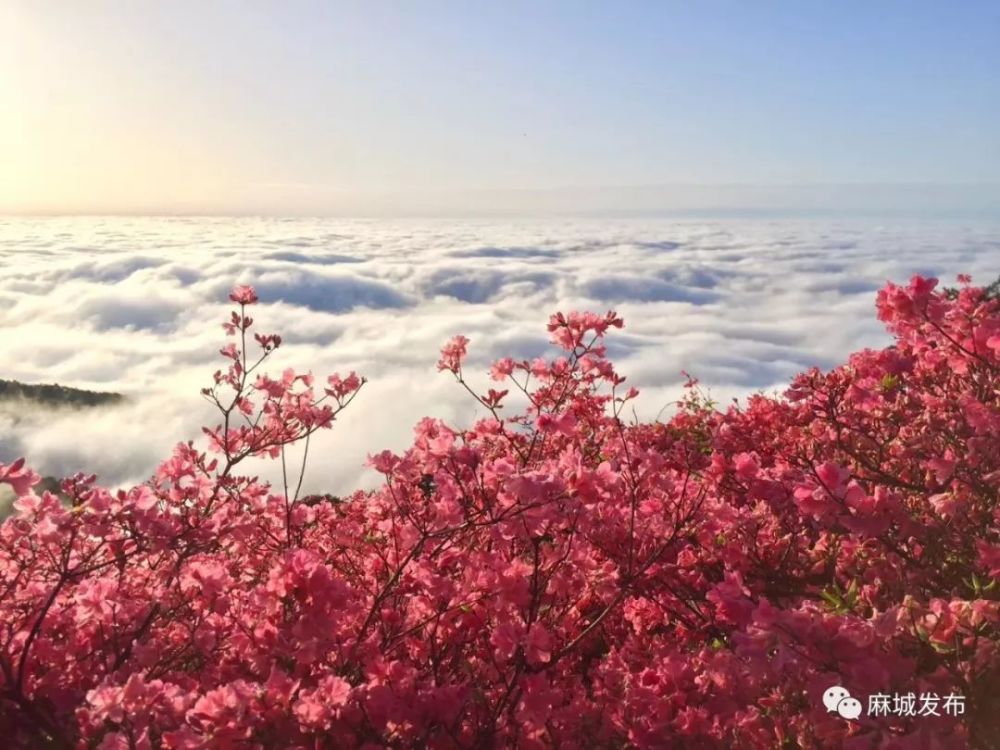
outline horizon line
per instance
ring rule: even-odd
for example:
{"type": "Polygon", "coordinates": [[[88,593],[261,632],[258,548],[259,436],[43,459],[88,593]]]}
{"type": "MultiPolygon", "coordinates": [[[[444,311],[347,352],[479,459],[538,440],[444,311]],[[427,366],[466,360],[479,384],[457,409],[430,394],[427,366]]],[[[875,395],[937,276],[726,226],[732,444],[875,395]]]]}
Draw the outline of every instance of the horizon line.
{"type": "MultiPolygon", "coordinates": [[[[811,182],[774,183],[724,182],[655,183],[627,185],[449,189],[340,190],[320,184],[300,184],[298,200],[265,192],[246,193],[246,184],[226,192],[234,197],[165,199],[120,206],[80,205],[48,206],[37,200],[21,206],[0,207],[0,218],[96,217],[209,217],[230,218],[261,217],[344,218],[418,218],[527,217],[739,215],[901,215],[924,214],[964,216],[1000,215],[1000,181],[954,182],[811,182]]],[[[249,186],[276,184],[257,182],[249,186]]]]}

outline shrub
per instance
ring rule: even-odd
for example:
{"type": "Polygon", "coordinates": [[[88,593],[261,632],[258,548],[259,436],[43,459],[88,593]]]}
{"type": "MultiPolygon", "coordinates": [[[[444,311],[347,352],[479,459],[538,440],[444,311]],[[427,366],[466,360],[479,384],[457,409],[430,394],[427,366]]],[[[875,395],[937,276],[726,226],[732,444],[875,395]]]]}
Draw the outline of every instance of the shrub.
{"type": "Polygon", "coordinates": [[[467,431],[425,418],[405,454],[377,453],[369,461],[386,479],[378,491],[298,502],[302,466],[277,489],[238,471],[251,455],[284,461],[284,448],[330,425],[364,385],[356,375],[329,377],[324,385],[289,370],[275,380],[259,372],[281,340],[257,334],[258,355],[248,355],[253,289],[236,288],[224,368],[204,394],[221,413],[204,450],[184,442],[145,485],[113,493],[80,474],[61,483],[68,508],[51,493],[33,494],[37,476],[20,461],[0,469],[19,496],[16,515],[0,526],[0,730],[13,745],[116,748],[284,747],[853,748],[995,747],[1000,730],[995,697],[1000,691],[1000,528],[996,498],[1000,481],[1000,303],[966,282],[952,299],[918,276],[906,287],[889,285],[878,294],[878,313],[896,339],[889,349],[860,351],[831,373],[812,370],[796,377],[784,398],[756,396],[721,413],[692,391],[668,422],[625,423],[623,411],[635,395],[605,356],[604,337],[623,323],[616,314],[556,314],[547,326],[561,353],[550,360],[499,360],[490,371],[498,386],[481,393],[466,377],[464,336],[447,343],[439,362],[490,414],[467,431]],[[839,717],[823,708],[822,693],[836,683],[859,695],[904,693],[964,696],[965,715],[839,717]],[[513,389],[527,399],[524,413],[504,417],[504,401],[513,389]]]}

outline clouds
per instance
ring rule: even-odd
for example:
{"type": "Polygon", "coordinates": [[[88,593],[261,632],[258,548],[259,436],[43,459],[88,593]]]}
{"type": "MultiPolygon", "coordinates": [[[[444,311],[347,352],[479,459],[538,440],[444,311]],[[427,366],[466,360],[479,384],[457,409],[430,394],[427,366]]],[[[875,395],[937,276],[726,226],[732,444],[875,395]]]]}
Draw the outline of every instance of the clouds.
{"type": "Polygon", "coordinates": [[[626,318],[626,330],[612,335],[608,347],[621,372],[642,391],[637,407],[640,418],[651,418],[680,394],[683,368],[698,376],[720,401],[783,388],[791,374],[811,365],[832,366],[858,347],[884,345],[888,339],[874,316],[874,291],[887,279],[901,280],[918,271],[938,273],[947,281],[966,271],[986,283],[1000,271],[1000,226],[939,223],[900,226],[863,222],[749,221],[376,221],[243,219],[122,219],[0,219],[0,377],[123,392],[132,397],[127,405],[86,414],[67,412],[4,422],[0,462],[23,453],[44,473],[96,470],[110,484],[142,480],[177,441],[195,438],[212,412],[197,394],[217,367],[227,291],[235,282],[256,284],[263,303],[253,312],[260,330],[281,333],[287,343],[272,366],[311,369],[318,375],[354,369],[371,380],[332,432],[313,444],[306,489],[340,492],[375,481],[362,467],[365,453],[406,447],[417,419],[428,414],[468,425],[478,415],[473,401],[435,368],[439,346],[457,332],[469,336],[471,378],[486,387],[488,362],[500,356],[533,357],[546,352],[545,321],[554,310],[615,308],[626,318]]]}
{"type": "Polygon", "coordinates": [[[181,304],[157,297],[137,296],[130,297],[107,294],[83,301],[74,312],[75,315],[87,321],[98,331],[117,328],[126,329],[143,329],[155,331],[169,331],[183,308],[181,304]]]}
{"type": "Polygon", "coordinates": [[[489,303],[500,297],[518,296],[522,297],[534,294],[540,290],[549,290],[555,283],[558,277],[554,272],[530,271],[514,268],[508,270],[484,268],[482,263],[463,267],[446,267],[433,270],[421,286],[426,296],[443,295],[465,303],[478,304],[489,303]]]}
{"type": "Polygon", "coordinates": [[[606,277],[591,280],[582,288],[587,296],[596,300],[606,300],[617,303],[633,301],[642,302],[681,302],[696,305],[702,305],[717,301],[719,297],[711,292],[707,292],[693,285],[682,285],[674,284],[655,278],[634,274],[614,274],[606,277]]]}
{"type": "Polygon", "coordinates": [[[303,307],[316,312],[341,313],[360,307],[375,309],[384,308],[400,308],[412,305],[416,301],[395,290],[392,285],[375,280],[347,274],[333,274],[296,268],[292,270],[262,271],[258,277],[249,280],[256,288],[262,299],[280,301],[303,307]]]}

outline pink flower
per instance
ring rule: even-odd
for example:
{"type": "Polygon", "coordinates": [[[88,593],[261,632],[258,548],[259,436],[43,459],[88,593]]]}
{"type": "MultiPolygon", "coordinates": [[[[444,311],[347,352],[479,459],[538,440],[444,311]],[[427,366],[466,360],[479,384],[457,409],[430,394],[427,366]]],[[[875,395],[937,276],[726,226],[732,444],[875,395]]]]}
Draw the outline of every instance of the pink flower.
{"type": "Polygon", "coordinates": [[[523,631],[522,627],[511,622],[505,622],[496,626],[490,637],[490,643],[496,650],[497,656],[503,659],[510,659],[520,643],[521,635],[523,631]]]}
{"type": "Polygon", "coordinates": [[[937,278],[928,278],[916,275],[911,278],[909,290],[914,300],[919,303],[924,303],[930,298],[931,294],[938,284],[937,278]]]}
{"type": "Polygon", "coordinates": [[[929,496],[928,500],[937,513],[946,518],[953,516],[961,511],[964,504],[960,499],[951,493],[941,493],[929,496]]]}
{"type": "Polygon", "coordinates": [[[328,388],[324,391],[338,400],[340,400],[357,391],[361,388],[363,381],[353,370],[346,378],[342,378],[337,374],[330,375],[328,378],[328,388]]]}
{"type": "Polygon", "coordinates": [[[129,500],[134,507],[138,510],[144,512],[148,511],[156,507],[160,499],[150,486],[142,485],[132,490],[129,494],[129,500]]]}
{"type": "Polygon", "coordinates": [[[319,685],[319,690],[322,691],[323,697],[327,704],[336,707],[343,706],[348,700],[351,694],[351,685],[345,680],[338,676],[330,676],[323,679],[319,685]]]}
{"type": "MultiPolygon", "coordinates": [[[[1000,336],[1000,305],[979,288],[945,294],[922,281],[880,292],[879,309],[894,336],[891,348],[858,351],[839,367],[796,375],[787,396],[756,395],[724,411],[704,407],[695,391],[667,421],[625,420],[617,375],[601,341],[621,319],[582,311],[552,316],[551,334],[570,350],[530,362],[499,359],[490,374],[512,379],[520,412],[486,419],[481,403],[502,404],[503,390],[478,395],[458,424],[422,418],[408,447],[372,453],[368,464],[383,474],[376,486],[339,496],[311,494],[292,502],[297,483],[319,481],[297,459],[338,464],[339,455],[307,437],[331,423],[363,381],[354,374],[322,380],[292,369],[268,376],[255,355],[252,380],[231,361],[203,393],[221,415],[206,431],[209,445],[186,441],[140,486],[108,491],[90,474],[65,478],[58,492],[31,493],[36,477],[21,461],[0,468],[0,479],[22,493],[0,528],[0,621],[9,632],[0,661],[67,746],[164,748],[339,747],[725,747],[766,750],[802,740],[815,747],[893,746],[964,747],[1000,734],[1000,718],[988,701],[969,700],[965,717],[941,716],[918,723],[871,717],[860,725],[827,715],[819,697],[836,683],[861,696],[889,692],[986,694],[998,663],[1000,528],[994,500],[1000,485],[1000,407],[993,339],[1000,336]]],[[[32,745],[33,720],[17,700],[4,705],[8,744],[32,745]]],[[[446,346],[441,363],[460,377],[467,341],[460,336],[446,346]]],[[[226,329],[245,333],[249,319],[237,312],[226,329]]],[[[276,339],[260,334],[261,357],[271,357],[276,339]]]]}
{"type": "Polygon", "coordinates": [[[229,294],[229,299],[234,302],[244,305],[254,304],[259,301],[255,290],[252,286],[244,285],[236,285],[229,294]]]}
{"type": "Polygon", "coordinates": [[[541,379],[547,379],[550,371],[548,363],[542,357],[537,357],[530,363],[529,368],[530,373],[535,377],[541,379]]]}
{"type": "Polygon", "coordinates": [[[532,624],[528,631],[526,642],[525,655],[529,663],[535,664],[546,663],[551,659],[552,649],[552,638],[543,626],[536,622],[532,624]]]}
{"type": "Polygon", "coordinates": [[[458,374],[461,368],[461,365],[466,355],[469,341],[465,336],[459,335],[453,338],[442,348],[438,366],[439,371],[447,370],[452,372],[458,374]]]}
{"type": "Polygon", "coordinates": [[[332,718],[338,714],[340,707],[346,704],[351,694],[351,687],[349,683],[339,676],[332,675],[322,679],[314,690],[302,692],[293,709],[295,714],[303,725],[309,728],[323,728],[328,727],[332,718]]]}
{"type": "Polygon", "coordinates": [[[760,468],[755,456],[747,453],[742,453],[735,456],[733,463],[737,475],[744,480],[750,480],[756,478],[760,468]]]}
{"type": "Polygon", "coordinates": [[[942,458],[932,458],[925,461],[925,466],[933,471],[939,484],[943,484],[950,479],[955,469],[955,462],[942,458]]]}
{"type": "Polygon", "coordinates": [[[557,416],[549,414],[542,414],[537,418],[536,423],[539,430],[548,433],[558,433],[568,437],[572,435],[577,422],[576,417],[569,411],[557,416]]]}
{"type": "Polygon", "coordinates": [[[739,573],[732,573],[726,572],[724,581],[717,584],[708,591],[705,598],[716,605],[716,611],[722,620],[739,625],[743,625],[750,620],[754,605],[739,573]]]}
{"type": "Polygon", "coordinates": [[[493,363],[490,374],[492,379],[499,382],[510,376],[514,370],[515,364],[512,358],[506,357],[493,363]]]}
{"type": "Polygon", "coordinates": [[[976,543],[976,545],[978,555],[977,560],[978,565],[986,571],[988,575],[994,578],[1000,578],[1000,545],[991,545],[979,539],[976,543]]]}
{"type": "Polygon", "coordinates": [[[380,473],[388,475],[391,474],[400,461],[391,451],[385,450],[368,457],[368,465],[380,473]]]}
{"type": "Polygon", "coordinates": [[[817,475],[822,482],[826,489],[836,494],[841,493],[845,487],[847,482],[850,477],[850,472],[838,464],[832,462],[828,462],[819,466],[816,470],[817,475]]]}
{"type": "Polygon", "coordinates": [[[29,493],[32,487],[40,481],[40,476],[29,468],[25,467],[25,458],[19,458],[9,465],[0,464],[0,483],[7,483],[13,488],[15,495],[20,497],[29,493]]]}
{"type": "Polygon", "coordinates": [[[296,701],[293,709],[295,714],[303,725],[310,729],[323,727],[327,725],[332,712],[329,706],[323,701],[319,691],[310,691],[305,693],[296,701]]]}

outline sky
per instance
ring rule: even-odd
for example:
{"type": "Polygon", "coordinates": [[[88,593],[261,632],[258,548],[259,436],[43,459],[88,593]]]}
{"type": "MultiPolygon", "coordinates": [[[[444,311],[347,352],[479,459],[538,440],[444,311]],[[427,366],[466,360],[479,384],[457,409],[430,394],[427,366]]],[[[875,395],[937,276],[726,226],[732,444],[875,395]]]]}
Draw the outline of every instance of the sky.
{"type": "Polygon", "coordinates": [[[1000,3],[983,1],[779,2],[437,2],[191,2],[0,0],[0,213],[263,214],[351,215],[544,212],[837,211],[991,212],[1000,201],[1000,3]]]}

